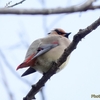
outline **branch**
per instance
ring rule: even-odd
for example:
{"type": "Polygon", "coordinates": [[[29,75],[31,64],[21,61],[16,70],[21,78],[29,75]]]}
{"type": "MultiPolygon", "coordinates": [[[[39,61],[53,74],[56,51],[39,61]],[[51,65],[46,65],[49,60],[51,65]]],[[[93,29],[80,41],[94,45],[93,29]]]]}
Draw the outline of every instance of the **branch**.
{"type": "Polygon", "coordinates": [[[26,0],[23,0],[12,5],[10,5],[12,1],[9,2],[6,4],[6,6],[5,6],[6,8],[10,8],[19,5],[19,4],[22,4],[24,1],[26,1],[26,0]],[[9,5],[10,5],[10,6],[9,5]]]}
{"type": "Polygon", "coordinates": [[[0,72],[2,76],[2,80],[4,84],[4,86],[9,97],[9,100],[13,100],[13,96],[14,96],[10,89],[7,79],[3,66],[2,66],[0,62],[0,71],[2,72],[0,72]]]}
{"type": "Polygon", "coordinates": [[[12,73],[13,74],[19,79],[28,85],[32,84],[30,82],[26,80],[21,78],[15,71],[11,65],[8,61],[6,57],[3,52],[4,51],[0,49],[0,55],[2,58],[5,64],[12,73]]]}
{"type": "Polygon", "coordinates": [[[67,13],[65,14],[70,13],[81,12],[85,11],[90,10],[100,9],[100,5],[95,6],[90,3],[92,2],[87,3],[89,2],[87,2],[81,5],[77,5],[69,7],[64,8],[58,7],[59,8],[45,9],[13,9],[1,8],[0,10],[0,14],[12,14],[23,15],[21,14],[26,15],[45,15],[54,14],[58,14],[67,13]]]}
{"type": "Polygon", "coordinates": [[[63,54],[60,58],[61,59],[58,59],[57,63],[53,62],[52,65],[52,66],[48,72],[34,85],[33,84],[32,88],[26,96],[26,97],[22,99],[24,100],[30,100],[35,97],[35,95],[44,85],[47,81],[49,78],[50,80],[50,77],[56,73],[56,71],[59,67],[60,65],[61,67],[62,63],[64,63],[66,60],[68,56],[69,55],[70,55],[73,50],[77,48],[76,47],[81,40],[83,38],[98,27],[100,24],[100,18],[98,19],[89,26],[88,27],[84,29],[80,29],[78,33],[75,35],[74,36],[72,43],[67,47],[69,48],[66,48],[63,54]]]}

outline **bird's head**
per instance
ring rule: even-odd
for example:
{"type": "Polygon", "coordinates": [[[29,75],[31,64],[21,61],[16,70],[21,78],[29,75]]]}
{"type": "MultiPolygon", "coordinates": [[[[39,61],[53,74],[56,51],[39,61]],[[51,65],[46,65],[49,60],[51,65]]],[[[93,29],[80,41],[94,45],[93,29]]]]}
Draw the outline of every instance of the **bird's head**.
{"type": "Polygon", "coordinates": [[[68,36],[72,33],[70,32],[68,33],[63,30],[63,29],[58,28],[53,30],[49,33],[47,34],[52,34],[64,36],[64,37],[68,38],[68,36]]]}

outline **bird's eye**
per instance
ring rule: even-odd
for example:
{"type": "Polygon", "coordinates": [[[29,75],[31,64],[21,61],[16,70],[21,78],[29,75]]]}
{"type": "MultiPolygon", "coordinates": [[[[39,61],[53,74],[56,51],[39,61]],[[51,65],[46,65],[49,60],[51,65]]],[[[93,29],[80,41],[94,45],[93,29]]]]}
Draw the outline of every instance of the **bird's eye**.
{"type": "Polygon", "coordinates": [[[54,31],[55,31],[60,35],[61,35],[65,33],[58,31],[60,30],[55,29],[54,31]]]}
{"type": "Polygon", "coordinates": [[[50,34],[50,33],[51,32],[47,33],[50,34]]]}

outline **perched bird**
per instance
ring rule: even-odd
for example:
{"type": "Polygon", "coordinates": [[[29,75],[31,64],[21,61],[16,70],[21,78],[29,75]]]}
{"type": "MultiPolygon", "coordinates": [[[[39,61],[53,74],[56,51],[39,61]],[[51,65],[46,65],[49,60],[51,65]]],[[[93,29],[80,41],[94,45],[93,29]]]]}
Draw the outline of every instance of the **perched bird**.
{"type": "MultiPolygon", "coordinates": [[[[66,47],[67,48],[71,42],[68,38],[68,37],[70,34],[71,33],[67,33],[63,30],[58,28],[54,30],[53,29],[50,33],[49,32],[47,37],[38,39],[33,42],[30,46],[26,54],[26,56],[24,62],[18,66],[16,70],[21,69],[19,68],[23,68],[30,67],[21,75],[24,76],[30,74],[34,72],[39,71],[39,72],[44,74],[45,73],[49,70],[53,61],[55,61],[55,62],[60,58],[63,53],[66,47]]],[[[57,72],[61,70],[63,68],[64,68],[68,61],[69,57],[68,57],[66,61],[66,62],[63,63],[57,71],[57,72]]]]}

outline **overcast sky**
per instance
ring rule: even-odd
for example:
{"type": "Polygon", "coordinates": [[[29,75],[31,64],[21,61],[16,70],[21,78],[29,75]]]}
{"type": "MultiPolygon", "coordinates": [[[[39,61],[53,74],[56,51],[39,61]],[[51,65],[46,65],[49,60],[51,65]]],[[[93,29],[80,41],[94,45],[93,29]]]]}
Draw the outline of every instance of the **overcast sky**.
{"type": "MultiPolygon", "coordinates": [[[[25,55],[29,45],[35,40],[38,38],[45,37],[47,33],[51,30],[55,28],[61,28],[65,30],[67,32],[72,32],[72,33],[69,38],[72,40],[74,35],[80,30],[78,29],[83,29],[85,28],[93,22],[100,17],[100,10],[93,10],[95,11],[90,11],[82,12],[71,14],[66,14],[42,16],[38,15],[33,16],[29,15],[0,15],[0,52],[1,50],[0,57],[0,64],[1,68],[0,75],[0,96],[1,100],[10,100],[5,86],[3,82],[3,78],[8,84],[8,86],[10,90],[13,95],[13,100],[22,100],[23,97],[27,94],[30,89],[32,84],[36,83],[41,77],[42,75],[38,73],[33,74],[19,79],[20,75],[27,69],[23,69],[16,71],[16,67],[21,63],[23,62],[25,55]],[[31,84],[28,84],[24,81],[20,81],[24,79],[30,83],[31,84]],[[16,73],[17,77],[13,74],[16,73]]],[[[77,47],[77,49],[75,49],[71,55],[70,60],[68,64],[65,69],[53,76],[46,84],[44,90],[46,100],[90,100],[95,98],[91,98],[91,94],[96,94],[96,95],[100,94],[100,27],[99,27],[94,31],[92,32],[81,41],[77,47]]],[[[45,0],[45,5],[44,7],[41,3],[42,0],[26,0],[25,2],[13,8],[47,8],[64,7],[82,3],[85,0],[45,0]]],[[[1,0],[0,3],[0,7],[5,7],[6,3],[10,1],[8,0],[1,0]]],[[[38,94],[36,96],[37,100],[41,100],[41,96],[42,95],[38,94]]],[[[13,0],[12,3],[14,3],[18,2],[18,0],[13,0]]],[[[98,0],[97,4],[100,4],[100,0],[98,0]]],[[[95,99],[96,100],[99,98],[95,99]]]]}

